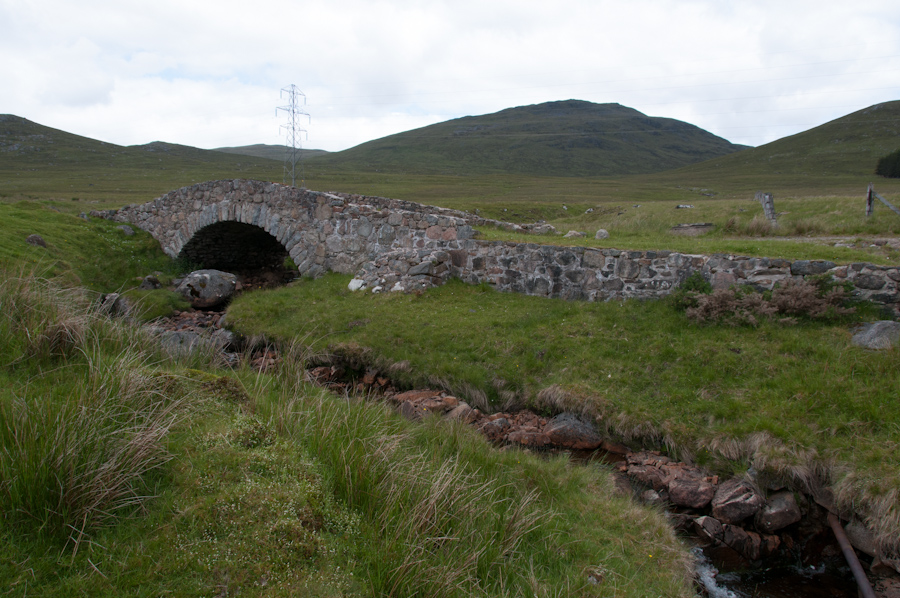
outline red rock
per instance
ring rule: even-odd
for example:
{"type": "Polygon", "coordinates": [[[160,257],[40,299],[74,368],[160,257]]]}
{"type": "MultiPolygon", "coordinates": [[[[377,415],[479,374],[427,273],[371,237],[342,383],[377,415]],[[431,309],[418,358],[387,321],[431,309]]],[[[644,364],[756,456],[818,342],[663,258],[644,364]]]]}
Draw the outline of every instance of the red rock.
{"type": "Polygon", "coordinates": [[[677,505],[690,508],[702,508],[709,504],[716,491],[716,487],[702,479],[689,477],[682,477],[674,480],[668,485],[669,495],[671,502],[677,505]]]}
{"type": "Polygon", "coordinates": [[[659,490],[666,489],[666,485],[663,481],[664,476],[662,471],[658,468],[650,466],[637,464],[635,465],[628,465],[626,470],[629,476],[633,477],[639,482],[651,487],[655,490],[659,490]]]}
{"type": "Polygon", "coordinates": [[[544,447],[550,444],[550,440],[548,436],[536,428],[530,427],[526,428],[521,428],[509,433],[506,438],[508,442],[518,444],[529,447],[544,447]]]}
{"type": "Polygon", "coordinates": [[[442,414],[449,411],[458,406],[459,402],[455,397],[449,396],[444,397],[437,397],[426,399],[420,402],[417,402],[422,408],[434,413],[438,413],[442,414]]]}
{"type": "Polygon", "coordinates": [[[490,441],[499,442],[505,439],[505,436],[510,427],[510,423],[506,418],[500,417],[500,418],[489,420],[484,423],[479,427],[479,431],[487,437],[490,441]]]}
{"type": "Polygon", "coordinates": [[[402,416],[412,421],[417,421],[422,419],[424,412],[416,407],[411,401],[402,401],[399,406],[399,411],[402,416]]]}
{"type": "Polygon", "coordinates": [[[620,455],[624,456],[630,454],[629,450],[625,445],[607,440],[604,439],[601,443],[600,448],[609,453],[620,455]]]}
{"type": "Polygon", "coordinates": [[[467,403],[463,402],[445,415],[446,418],[467,423],[473,423],[477,417],[477,411],[472,409],[467,403]]]}
{"type": "Polygon", "coordinates": [[[775,552],[780,545],[780,540],[777,536],[771,535],[763,536],[757,533],[745,530],[739,526],[728,524],[723,524],[723,543],[734,549],[747,559],[753,561],[769,556],[775,552]]]}
{"type": "Polygon", "coordinates": [[[392,399],[400,404],[404,401],[417,401],[440,396],[442,391],[430,390],[411,390],[395,395],[392,399]]]}
{"type": "Polygon", "coordinates": [[[704,516],[694,519],[694,529],[698,536],[708,542],[717,542],[722,540],[724,533],[722,524],[715,518],[707,516],[704,516]]]}

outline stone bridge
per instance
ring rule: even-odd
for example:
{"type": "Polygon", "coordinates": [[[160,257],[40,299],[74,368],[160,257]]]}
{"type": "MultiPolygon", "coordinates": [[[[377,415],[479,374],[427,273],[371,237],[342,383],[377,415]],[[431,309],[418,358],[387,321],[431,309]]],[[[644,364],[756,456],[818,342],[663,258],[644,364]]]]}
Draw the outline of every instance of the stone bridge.
{"type": "Polygon", "coordinates": [[[428,288],[455,277],[474,284],[487,283],[500,290],[567,299],[599,300],[660,297],[668,293],[693,272],[699,272],[717,287],[743,283],[765,290],[786,279],[825,273],[854,282],[860,297],[896,307],[900,301],[900,269],[860,263],[842,267],[827,261],[800,261],[720,255],[706,256],[663,251],[635,251],[478,240],[474,226],[494,226],[518,232],[535,232],[536,225],[519,225],[489,220],[467,213],[400,200],[345,194],[314,192],[274,183],[246,180],[222,180],[203,183],[175,190],[150,202],[95,214],[113,220],[133,224],[155,236],[167,255],[209,268],[238,271],[281,266],[289,255],[301,275],[316,277],[327,271],[355,274],[351,289],[408,291],[428,288]]]}
{"type": "Polygon", "coordinates": [[[326,271],[353,273],[364,264],[387,252],[401,248],[416,250],[459,247],[461,242],[472,237],[474,232],[459,212],[423,206],[404,201],[315,192],[274,183],[246,180],[224,180],[204,183],[178,189],[143,205],[135,205],[99,214],[113,220],[131,223],[147,231],[158,240],[167,255],[211,268],[227,270],[245,270],[282,265],[289,255],[302,275],[316,276],[326,271]]]}

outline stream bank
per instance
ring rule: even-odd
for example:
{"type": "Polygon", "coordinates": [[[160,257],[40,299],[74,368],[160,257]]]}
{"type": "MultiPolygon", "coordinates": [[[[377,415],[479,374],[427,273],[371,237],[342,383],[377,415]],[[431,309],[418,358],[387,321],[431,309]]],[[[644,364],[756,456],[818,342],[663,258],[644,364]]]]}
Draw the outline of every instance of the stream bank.
{"type": "MultiPolygon", "coordinates": [[[[566,452],[577,460],[602,462],[611,468],[619,491],[668,512],[672,525],[700,546],[710,565],[720,570],[724,588],[713,585],[706,590],[712,596],[856,596],[855,586],[825,519],[828,512],[827,497],[809,495],[795,489],[762,483],[752,477],[724,479],[655,451],[637,450],[600,436],[593,426],[570,412],[547,416],[523,410],[492,412],[487,405],[475,407],[442,390],[408,390],[396,387],[388,373],[337,356],[328,356],[310,365],[308,379],[341,395],[361,396],[390,403],[404,416],[414,420],[429,416],[461,420],[476,428],[502,450],[520,449],[535,452],[566,452]]],[[[234,367],[243,362],[260,371],[277,368],[282,359],[275,347],[262,341],[249,344],[223,328],[224,313],[189,311],[155,324],[164,339],[180,338],[180,350],[190,350],[198,343],[213,343],[222,353],[224,361],[234,367]]],[[[892,569],[865,553],[865,528],[851,522],[847,530],[858,545],[857,550],[882,598],[900,597],[900,583],[892,569]]],[[[707,568],[706,578],[716,580],[707,568]]]]}

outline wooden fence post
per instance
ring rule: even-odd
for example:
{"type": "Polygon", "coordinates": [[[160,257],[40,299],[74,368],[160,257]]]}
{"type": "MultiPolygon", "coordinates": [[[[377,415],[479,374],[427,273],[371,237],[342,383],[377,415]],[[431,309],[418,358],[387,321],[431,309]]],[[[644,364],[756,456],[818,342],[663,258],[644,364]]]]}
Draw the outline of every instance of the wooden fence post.
{"type": "Polygon", "coordinates": [[[874,184],[870,182],[868,186],[866,200],[866,217],[872,216],[874,209],[874,184]]]}
{"type": "Polygon", "coordinates": [[[760,191],[758,191],[755,196],[756,200],[760,202],[764,210],[764,214],[773,226],[777,226],[776,215],[774,204],[774,195],[760,191]]]}

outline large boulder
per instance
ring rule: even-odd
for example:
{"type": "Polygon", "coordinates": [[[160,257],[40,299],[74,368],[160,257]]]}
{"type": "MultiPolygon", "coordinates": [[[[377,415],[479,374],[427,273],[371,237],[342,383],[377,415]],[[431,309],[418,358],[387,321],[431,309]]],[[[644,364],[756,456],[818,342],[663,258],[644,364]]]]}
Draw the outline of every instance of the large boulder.
{"type": "Polygon", "coordinates": [[[791,274],[795,275],[801,275],[805,276],[822,274],[836,267],[835,262],[820,260],[799,260],[791,263],[791,274]]]}
{"type": "Polygon", "coordinates": [[[551,419],[544,428],[543,432],[555,446],[576,450],[593,450],[600,446],[603,440],[593,426],[581,420],[573,414],[567,413],[562,413],[551,419]]]}
{"type": "Polygon", "coordinates": [[[207,309],[219,306],[228,301],[234,293],[238,278],[233,274],[211,269],[205,269],[192,272],[185,277],[175,290],[191,302],[192,307],[199,309],[207,309]]]}
{"type": "Polygon", "coordinates": [[[26,242],[31,245],[46,248],[47,244],[45,240],[38,234],[31,234],[26,238],[26,242]]]}
{"type": "Polygon", "coordinates": [[[674,504],[684,507],[698,509],[703,508],[710,503],[716,491],[716,486],[701,478],[691,476],[677,477],[669,483],[668,488],[670,501],[674,504]]]}
{"type": "Polygon", "coordinates": [[[726,545],[732,548],[750,561],[755,561],[773,554],[779,547],[781,543],[780,538],[774,535],[763,535],[747,530],[735,525],[722,524],[723,531],[721,541],[726,545]]]}
{"type": "Polygon", "coordinates": [[[851,340],[854,345],[864,348],[877,350],[884,349],[889,349],[897,344],[900,339],[900,322],[896,322],[891,320],[883,320],[864,324],[856,331],[851,340]]]}
{"type": "Polygon", "coordinates": [[[757,513],[765,502],[764,498],[759,494],[751,484],[738,478],[734,478],[723,483],[718,487],[712,500],[712,516],[724,523],[731,524],[737,523],[757,513]]]}
{"type": "Polygon", "coordinates": [[[131,306],[126,298],[117,293],[110,293],[100,296],[99,306],[100,312],[111,317],[125,317],[129,315],[131,311],[131,306]]]}
{"type": "Polygon", "coordinates": [[[772,533],[801,520],[802,515],[792,492],[784,491],[770,496],[763,507],[757,513],[755,519],[756,527],[763,532],[772,533]]]}

